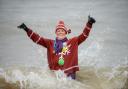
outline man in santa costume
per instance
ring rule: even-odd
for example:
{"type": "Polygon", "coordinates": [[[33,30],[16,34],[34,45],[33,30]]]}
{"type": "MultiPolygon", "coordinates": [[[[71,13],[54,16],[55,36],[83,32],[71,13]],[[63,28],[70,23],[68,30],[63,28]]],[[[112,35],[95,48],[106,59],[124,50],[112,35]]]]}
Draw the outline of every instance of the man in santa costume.
{"type": "Polygon", "coordinates": [[[95,23],[95,19],[89,16],[88,18],[88,22],[86,24],[84,30],[83,28],[83,32],[79,35],[70,39],[67,39],[66,35],[72,32],[71,31],[71,30],[66,28],[66,27],[63,21],[59,21],[58,25],[56,27],[55,32],[56,36],[55,40],[53,39],[48,39],[44,37],[40,36],[36,33],[34,32],[23,23],[22,24],[18,26],[18,28],[23,29],[27,34],[30,39],[37,44],[38,44],[46,48],[47,50],[47,55],[48,63],[50,70],[56,71],[54,70],[60,70],[65,71],[63,72],[67,75],[66,76],[73,78],[71,79],[76,79],[76,71],[79,71],[78,60],[78,46],[87,39],[91,30],[93,23],[95,23]]]}

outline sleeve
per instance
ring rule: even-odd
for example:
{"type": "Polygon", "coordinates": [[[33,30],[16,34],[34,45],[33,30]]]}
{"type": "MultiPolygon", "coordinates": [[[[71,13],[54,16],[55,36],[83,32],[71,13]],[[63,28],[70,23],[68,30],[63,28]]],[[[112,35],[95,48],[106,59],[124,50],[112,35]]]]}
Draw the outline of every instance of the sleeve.
{"type": "Polygon", "coordinates": [[[29,30],[27,33],[28,37],[34,42],[45,47],[45,48],[49,48],[48,47],[50,40],[51,39],[48,39],[41,37],[36,33],[34,32],[30,29],[29,30]]]}
{"type": "Polygon", "coordinates": [[[87,23],[82,33],[77,37],[78,39],[78,45],[85,41],[88,37],[91,29],[92,28],[92,24],[87,23]]]}

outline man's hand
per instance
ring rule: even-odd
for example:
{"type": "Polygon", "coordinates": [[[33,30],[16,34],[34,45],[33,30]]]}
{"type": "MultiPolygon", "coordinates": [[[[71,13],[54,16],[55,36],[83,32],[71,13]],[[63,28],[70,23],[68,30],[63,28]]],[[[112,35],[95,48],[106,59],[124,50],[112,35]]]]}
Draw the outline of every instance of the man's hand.
{"type": "Polygon", "coordinates": [[[95,23],[96,21],[92,16],[91,18],[89,14],[88,19],[88,23],[91,24],[95,23]]]}
{"type": "Polygon", "coordinates": [[[24,30],[27,32],[29,31],[28,27],[23,23],[20,25],[16,27],[24,30]]]}

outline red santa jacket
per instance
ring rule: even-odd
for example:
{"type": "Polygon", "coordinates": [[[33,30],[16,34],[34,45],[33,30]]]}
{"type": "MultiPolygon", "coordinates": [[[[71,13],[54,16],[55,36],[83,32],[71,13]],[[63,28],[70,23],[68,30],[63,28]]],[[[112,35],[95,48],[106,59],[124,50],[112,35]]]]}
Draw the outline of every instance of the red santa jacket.
{"type": "Polygon", "coordinates": [[[52,70],[57,70],[61,69],[62,70],[66,73],[68,73],[75,72],[79,70],[78,63],[78,46],[84,41],[85,41],[88,36],[92,26],[91,25],[87,23],[83,31],[79,36],[75,37],[74,37],[70,39],[66,42],[67,46],[67,48],[64,55],[64,60],[65,62],[63,66],[61,66],[58,64],[58,60],[60,56],[59,54],[55,54],[54,51],[54,40],[45,38],[40,36],[36,33],[34,32],[30,29],[27,33],[28,37],[29,35],[29,38],[33,40],[33,42],[34,42],[46,48],[47,48],[47,56],[49,67],[52,70]]]}

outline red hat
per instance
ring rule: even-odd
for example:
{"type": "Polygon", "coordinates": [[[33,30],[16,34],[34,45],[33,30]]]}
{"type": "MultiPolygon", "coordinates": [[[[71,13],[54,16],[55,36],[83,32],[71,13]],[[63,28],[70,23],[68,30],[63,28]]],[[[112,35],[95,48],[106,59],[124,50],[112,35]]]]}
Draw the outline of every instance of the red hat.
{"type": "Polygon", "coordinates": [[[69,31],[65,26],[64,21],[59,21],[58,25],[56,27],[56,32],[58,29],[62,29],[67,33],[65,34],[69,33],[67,34],[71,33],[71,32],[70,28],[69,31]]]}

